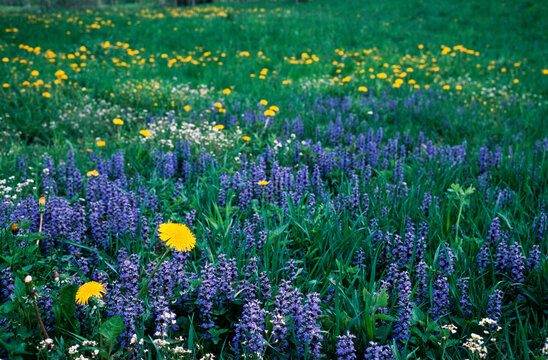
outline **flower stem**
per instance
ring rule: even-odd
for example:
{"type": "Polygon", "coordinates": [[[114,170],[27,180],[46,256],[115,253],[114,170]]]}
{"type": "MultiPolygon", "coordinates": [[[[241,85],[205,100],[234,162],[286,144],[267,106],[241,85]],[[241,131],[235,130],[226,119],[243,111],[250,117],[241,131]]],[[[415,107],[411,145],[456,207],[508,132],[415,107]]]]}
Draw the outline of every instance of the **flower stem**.
{"type": "Polygon", "coordinates": [[[148,288],[148,285],[154,275],[158,269],[159,267],[163,262],[166,257],[169,253],[171,248],[167,248],[165,252],[160,259],[152,272],[146,280],[141,289],[137,295],[137,299],[141,297],[148,288]]]}
{"type": "Polygon", "coordinates": [[[457,219],[456,227],[455,238],[455,243],[457,242],[458,238],[459,226],[462,213],[464,203],[461,199],[460,208],[459,206],[459,211],[457,219]]]}
{"type": "Polygon", "coordinates": [[[39,310],[37,304],[36,299],[33,295],[33,302],[35,313],[36,316],[42,333],[45,339],[49,339],[50,338],[46,330],[43,322],[39,313],[39,310]]]}
{"type": "MultiPolygon", "coordinates": [[[[104,357],[103,352],[103,337],[99,332],[99,340],[101,355],[101,359],[105,358],[104,357]]],[[[99,308],[95,308],[97,309],[97,317],[99,326],[99,330],[101,328],[102,324],[102,322],[99,308]]]]}
{"type": "MultiPolygon", "coordinates": [[[[39,228],[39,232],[41,235],[43,224],[43,212],[40,212],[40,219],[39,228]]],[[[37,247],[38,245],[39,247],[40,239],[37,239],[36,243],[37,247]]]]}

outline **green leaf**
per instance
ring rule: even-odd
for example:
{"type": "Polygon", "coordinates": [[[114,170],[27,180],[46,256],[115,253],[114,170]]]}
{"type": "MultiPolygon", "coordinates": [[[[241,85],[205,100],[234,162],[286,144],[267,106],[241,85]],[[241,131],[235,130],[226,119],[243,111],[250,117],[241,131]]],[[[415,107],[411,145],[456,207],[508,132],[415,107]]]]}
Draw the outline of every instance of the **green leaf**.
{"type": "Polygon", "coordinates": [[[378,296],[378,298],[377,303],[378,307],[386,307],[388,303],[388,297],[385,289],[383,288],[381,292],[378,296]]]}
{"type": "Polygon", "coordinates": [[[14,287],[14,291],[17,296],[20,297],[25,295],[25,283],[17,276],[15,276],[14,287]]]}
{"type": "Polygon", "coordinates": [[[392,316],[385,314],[376,314],[375,317],[380,320],[383,320],[392,322],[396,320],[396,318],[392,316]]]}
{"type": "Polygon", "coordinates": [[[77,286],[73,283],[62,288],[59,297],[59,302],[61,306],[62,310],[67,317],[73,317],[76,312],[76,307],[75,302],[76,298],[77,286]]]}
{"type": "Polygon", "coordinates": [[[97,332],[104,337],[107,343],[111,343],[125,330],[125,325],[121,316],[117,315],[110,318],[105,322],[101,326],[97,332]]]}

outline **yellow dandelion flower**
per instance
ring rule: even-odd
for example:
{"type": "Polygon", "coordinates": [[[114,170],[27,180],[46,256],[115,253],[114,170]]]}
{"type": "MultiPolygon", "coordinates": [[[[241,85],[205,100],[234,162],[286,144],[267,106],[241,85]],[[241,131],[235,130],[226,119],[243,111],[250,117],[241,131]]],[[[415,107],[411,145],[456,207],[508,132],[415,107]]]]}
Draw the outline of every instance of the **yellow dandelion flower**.
{"type": "Polygon", "coordinates": [[[377,78],[381,79],[385,79],[387,78],[387,74],[382,72],[377,74],[377,78]]]}
{"type": "Polygon", "coordinates": [[[231,91],[229,88],[224,89],[222,92],[224,93],[222,94],[228,95],[232,92],[231,91]]]}
{"type": "Polygon", "coordinates": [[[46,98],[50,98],[51,96],[52,95],[48,92],[44,92],[43,91],[42,96],[46,98]]]}
{"type": "Polygon", "coordinates": [[[248,136],[242,136],[242,140],[246,141],[247,142],[248,142],[252,139],[248,136]]]}
{"type": "Polygon", "coordinates": [[[218,102],[215,102],[214,105],[214,107],[219,109],[222,108],[222,104],[218,102]]]}
{"type": "Polygon", "coordinates": [[[90,176],[98,176],[99,174],[97,170],[93,170],[86,173],[88,174],[85,175],[90,176]]]}
{"type": "Polygon", "coordinates": [[[190,230],[185,224],[181,224],[168,222],[160,225],[158,229],[158,234],[161,240],[165,242],[168,247],[174,248],[179,251],[187,252],[191,250],[195,247],[196,241],[195,237],[190,230]]]}
{"type": "Polygon", "coordinates": [[[3,88],[9,88],[10,86],[10,84],[6,83],[4,83],[3,86],[3,88]]]}
{"type": "Polygon", "coordinates": [[[515,78],[513,81],[513,83],[517,84],[518,82],[519,84],[519,79],[515,78]]]}
{"type": "Polygon", "coordinates": [[[260,99],[260,104],[264,106],[266,106],[268,103],[268,101],[263,99],[261,101],[260,99]]]}
{"type": "Polygon", "coordinates": [[[188,112],[189,111],[192,109],[190,105],[185,105],[183,109],[188,112]]]}
{"type": "Polygon", "coordinates": [[[113,123],[116,125],[122,125],[124,124],[123,120],[119,118],[115,118],[114,120],[113,118],[113,123]]]}
{"type": "Polygon", "coordinates": [[[263,181],[259,181],[257,184],[261,186],[266,186],[269,182],[265,180],[261,180],[263,181]]]}
{"type": "Polygon", "coordinates": [[[367,92],[368,90],[369,89],[365,86],[360,86],[358,89],[359,92],[367,92]]]}
{"type": "Polygon", "coordinates": [[[220,130],[224,129],[224,125],[222,124],[221,124],[214,126],[213,129],[216,130],[220,130]]]}
{"type": "Polygon", "coordinates": [[[268,109],[275,111],[273,112],[279,112],[279,108],[277,106],[273,105],[268,109]]]}
{"type": "Polygon", "coordinates": [[[107,142],[100,140],[98,141],[96,142],[98,143],[96,143],[98,147],[103,147],[107,144],[105,143],[107,142]]]}
{"type": "Polygon", "coordinates": [[[151,133],[147,130],[142,130],[139,132],[142,136],[147,137],[151,136],[151,133]]]}
{"type": "Polygon", "coordinates": [[[548,69],[542,69],[542,74],[544,75],[548,75],[548,69]]]}
{"type": "Polygon", "coordinates": [[[264,114],[266,116],[275,116],[275,112],[273,110],[269,109],[265,111],[264,114]]]}
{"type": "Polygon", "coordinates": [[[40,74],[39,73],[37,70],[33,70],[31,73],[31,76],[36,77],[40,74]]]}
{"type": "Polygon", "coordinates": [[[94,296],[101,299],[106,292],[106,289],[104,285],[95,281],[91,281],[84,284],[77,290],[76,297],[76,302],[79,304],[88,304],[89,299],[94,296]]]}

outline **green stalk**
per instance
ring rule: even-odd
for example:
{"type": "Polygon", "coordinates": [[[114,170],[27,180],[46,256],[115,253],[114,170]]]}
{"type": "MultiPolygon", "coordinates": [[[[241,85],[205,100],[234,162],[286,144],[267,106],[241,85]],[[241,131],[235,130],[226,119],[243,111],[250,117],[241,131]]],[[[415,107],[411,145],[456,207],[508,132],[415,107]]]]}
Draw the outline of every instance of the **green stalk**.
{"type": "Polygon", "coordinates": [[[460,203],[459,211],[457,219],[456,226],[455,243],[456,243],[458,239],[458,235],[459,229],[460,220],[464,203],[463,203],[462,199],[460,203]]]}
{"type": "MultiPolygon", "coordinates": [[[[99,332],[99,343],[100,347],[101,359],[105,358],[104,357],[103,348],[103,337],[99,332]]],[[[101,328],[102,324],[100,313],[100,311],[98,307],[96,307],[97,311],[97,317],[99,326],[99,330],[101,328]]]]}
{"type": "Polygon", "coordinates": [[[167,248],[167,249],[160,259],[156,266],[143,285],[143,286],[137,295],[137,298],[139,298],[143,295],[147,288],[149,283],[161,264],[162,264],[166,257],[169,253],[171,248],[167,248]]]}

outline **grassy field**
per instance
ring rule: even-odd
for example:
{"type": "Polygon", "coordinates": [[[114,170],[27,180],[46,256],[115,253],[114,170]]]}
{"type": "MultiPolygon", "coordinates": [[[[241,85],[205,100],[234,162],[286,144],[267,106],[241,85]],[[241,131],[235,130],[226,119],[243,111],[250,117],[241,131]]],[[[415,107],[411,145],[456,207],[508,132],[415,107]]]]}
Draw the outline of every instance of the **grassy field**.
{"type": "Polygon", "coordinates": [[[0,358],[91,359],[107,358],[136,359],[544,359],[548,354],[548,205],[548,58],[547,6],[533,1],[311,1],[299,4],[289,0],[216,4],[186,8],[127,6],[48,12],[0,8],[0,358]]]}

